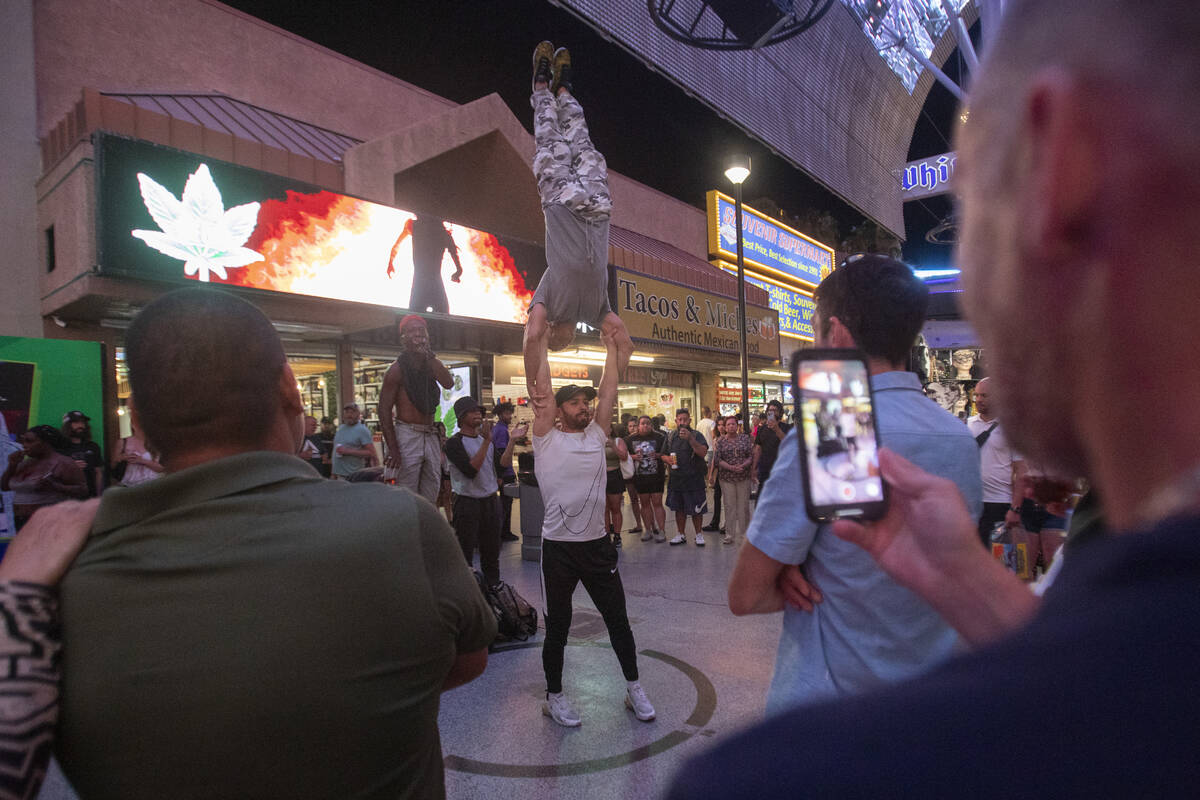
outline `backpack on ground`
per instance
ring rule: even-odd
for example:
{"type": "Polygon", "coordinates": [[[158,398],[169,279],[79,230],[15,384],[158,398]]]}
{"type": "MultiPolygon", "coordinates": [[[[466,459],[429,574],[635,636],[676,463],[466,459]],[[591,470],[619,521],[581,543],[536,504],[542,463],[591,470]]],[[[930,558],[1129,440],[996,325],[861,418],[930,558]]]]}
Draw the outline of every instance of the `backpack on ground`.
{"type": "Polygon", "coordinates": [[[524,641],[537,633],[537,611],[510,585],[502,581],[491,587],[487,586],[481,573],[477,570],[473,570],[477,582],[484,597],[496,618],[498,631],[497,641],[514,640],[524,641]]]}

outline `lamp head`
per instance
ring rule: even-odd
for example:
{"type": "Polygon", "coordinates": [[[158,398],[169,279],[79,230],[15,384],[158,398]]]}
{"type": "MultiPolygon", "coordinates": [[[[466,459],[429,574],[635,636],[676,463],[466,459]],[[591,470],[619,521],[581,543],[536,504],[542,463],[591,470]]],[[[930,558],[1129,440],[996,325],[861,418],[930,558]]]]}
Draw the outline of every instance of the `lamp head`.
{"type": "Polygon", "coordinates": [[[751,171],[751,160],[749,156],[743,155],[735,155],[729,160],[725,175],[735,185],[743,183],[749,175],[751,171]]]}

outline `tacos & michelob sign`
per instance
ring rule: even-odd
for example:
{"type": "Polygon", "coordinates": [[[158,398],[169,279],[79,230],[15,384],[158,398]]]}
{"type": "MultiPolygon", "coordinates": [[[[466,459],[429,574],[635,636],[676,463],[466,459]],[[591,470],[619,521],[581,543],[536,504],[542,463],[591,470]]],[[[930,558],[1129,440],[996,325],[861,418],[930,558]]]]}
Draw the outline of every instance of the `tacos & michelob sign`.
{"type": "MultiPolygon", "coordinates": [[[[648,277],[616,268],[616,301],[614,309],[624,322],[632,338],[636,340],[736,353],[739,349],[738,310],[736,301],[677,284],[648,277]]],[[[780,359],[779,326],[777,312],[770,308],[747,304],[747,354],[774,360],[780,359]]]]}

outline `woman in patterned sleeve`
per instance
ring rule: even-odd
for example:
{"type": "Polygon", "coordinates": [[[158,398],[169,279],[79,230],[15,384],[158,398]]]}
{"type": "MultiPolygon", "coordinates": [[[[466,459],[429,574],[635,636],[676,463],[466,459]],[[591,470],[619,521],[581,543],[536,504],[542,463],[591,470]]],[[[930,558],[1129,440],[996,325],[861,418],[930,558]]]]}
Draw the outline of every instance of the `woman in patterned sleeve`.
{"type": "Polygon", "coordinates": [[[7,766],[0,770],[0,800],[35,797],[41,785],[51,753],[58,713],[60,637],[58,628],[57,593],[54,588],[84,544],[100,501],[94,498],[85,502],[64,502],[38,510],[10,544],[0,565],[0,613],[3,617],[0,645],[5,656],[0,674],[0,694],[6,701],[0,704],[0,762],[7,766]]]}

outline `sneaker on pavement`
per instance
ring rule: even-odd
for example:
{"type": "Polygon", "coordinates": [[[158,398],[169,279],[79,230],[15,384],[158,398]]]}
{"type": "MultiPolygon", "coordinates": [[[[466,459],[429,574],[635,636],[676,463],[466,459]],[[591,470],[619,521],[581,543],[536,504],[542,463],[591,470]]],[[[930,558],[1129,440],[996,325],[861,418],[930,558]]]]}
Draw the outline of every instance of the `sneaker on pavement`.
{"type": "Polygon", "coordinates": [[[519,537],[514,534],[510,532],[506,532],[501,535],[501,542],[508,542],[519,541],[519,537]]]}
{"type": "Polygon", "coordinates": [[[645,530],[640,537],[641,542],[646,542],[650,541],[653,537],[652,531],[645,530]]]}
{"type": "Polygon", "coordinates": [[[666,539],[664,533],[660,531],[654,530],[653,537],[656,543],[661,543],[667,540],[666,539]]]}
{"type": "Polygon", "coordinates": [[[673,546],[676,545],[681,545],[686,543],[686,537],[682,534],[678,534],[670,540],[669,544],[673,546]]]}
{"type": "Polygon", "coordinates": [[[640,524],[633,528],[628,532],[632,533],[642,533],[643,530],[640,524]]]}
{"type": "Polygon", "coordinates": [[[550,717],[558,724],[565,727],[576,727],[581,725],[581,720],[563,693],[553,694],[547,693],[546,700],[542,705],[542,713],[550,717]]]}
{"type": "Polygon", "coordinates": [[[656,711],[647,698],[644,690],[638,682],[626,689],[625,706],[634,712],[638,720],[648,722],[655,719],[656,711]]]}
{"type": "Polygon", "coordinates": [[[735,541],[733,537],[725,533],[722,537],[722,543],[726,545],[732,545],[735,541]]]}
{"type": "Polygon", "coordinates": [[[553,94],[557,95],[559,88],[565,88],[570,94],[572,90],[572,74],[571,57],[567,48],[561,47],[553,52],[551,68],[553,79],[550,89],[553,94]]]}
{"type": "Polygon", "coordinates": [[[710,524],[703,527],[701,531],[708,532],[715,532],[719,530],[719,526],[715,524],[710,524]]]}
{"type": "Polygon", "coordinates": [[[695,537],[695,545],[701,547],[705,546],[705,541],[703,533],[698,532],[695,537]]]}
{"type": "Polygon", "coordinates": [[[537,45],[533,54],[533,87],[535,91],[538,83],[542,83],[548,87],[553,82],[554,78],[551,64],[554,58],[554,45],[548,41],[542,41],[537,45]]]}

